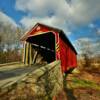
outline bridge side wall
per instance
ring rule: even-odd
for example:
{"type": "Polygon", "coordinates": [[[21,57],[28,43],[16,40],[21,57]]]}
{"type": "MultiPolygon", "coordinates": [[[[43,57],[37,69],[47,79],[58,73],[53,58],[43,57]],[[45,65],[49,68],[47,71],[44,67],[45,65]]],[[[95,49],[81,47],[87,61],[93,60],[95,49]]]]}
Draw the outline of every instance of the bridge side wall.
{"type": "Polygon", "coordinates": [[[41,100],[48,100],[55,96],[56,95],[60,92],[62,91],[63,87],[63,79],[61,69],[60,61],[54,61],[54,62],[40,68],[34,71],[30,72],[27,76],[13,84],[9,87],[7,87],[0,92],[0,98],[3,99],[13,99],[11,98],[18,99],[27,100],[31,99],[38,100],[36,99],[41,100]]]}

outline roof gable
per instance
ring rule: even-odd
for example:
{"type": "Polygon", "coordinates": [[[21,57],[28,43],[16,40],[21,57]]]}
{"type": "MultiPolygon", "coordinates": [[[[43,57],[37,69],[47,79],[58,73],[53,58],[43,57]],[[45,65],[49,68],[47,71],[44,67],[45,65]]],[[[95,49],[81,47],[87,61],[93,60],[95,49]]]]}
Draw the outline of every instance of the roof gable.
{"type": "Polygon", "coordinates": [[[43,34],[43,31],[45,33],[53,31],[59,33],[62,38],[65,42],[69,44],[76,54],[77,54],[76,50],[75,49],[70,41],[65,34],[61,29],[56,28],[46,25],[39,23],[37,23],[31,30],[27,32],[22,36],[20,40],[22,41],[26,41],[28,37],[33,36],[40,34],[43,34]]]}
{"type": "Polygon", "coordinates": [[[37,23],[31,30],[27,32],[22,36],[20,40],[23,41],[25,41],[29,36],[33,36],[37,34],[38,34],[49,31],[50,33],[50,31],[54,31],[60,33],[61,30],[62,32],[62,30],[52,27],[39,23],[37,23]]]}

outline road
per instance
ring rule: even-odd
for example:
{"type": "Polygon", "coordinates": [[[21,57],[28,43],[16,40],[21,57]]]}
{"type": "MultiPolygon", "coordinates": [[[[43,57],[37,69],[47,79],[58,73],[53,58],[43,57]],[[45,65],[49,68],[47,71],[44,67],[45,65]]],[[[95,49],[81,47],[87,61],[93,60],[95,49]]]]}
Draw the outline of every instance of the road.
{"type": "Polygon", "coordinates": [[[12,84],[17,81],[23,78],[29,73],[33,71],[42,66],[44,65],[40,65],[36,64],[34,65],[33,65],[29,67],[30,66],[22,67],[23,66],[19,67],[21,66],[16,67],[6,66],[3,68],[4,67],[0,68],[0,88],[7,87],[7,86],[12,84]]]}

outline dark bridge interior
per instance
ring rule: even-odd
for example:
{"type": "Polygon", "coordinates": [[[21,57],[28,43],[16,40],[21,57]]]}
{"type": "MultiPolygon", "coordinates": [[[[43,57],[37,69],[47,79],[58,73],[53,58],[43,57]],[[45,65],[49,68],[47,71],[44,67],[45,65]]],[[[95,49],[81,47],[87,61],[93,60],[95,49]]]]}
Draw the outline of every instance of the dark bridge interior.
{"type": "Polygon", "coordinates": [[[41,35],[32,36],[27,39],[27,42],[31,43],[33,48],[39,52],[40,55],[41,53],[41,55],[46,62],[49,63],[53,62],[56,58],[55,57],[55,35],[51,32],[47,32],[49,33],[39,34],[41,35]]]}

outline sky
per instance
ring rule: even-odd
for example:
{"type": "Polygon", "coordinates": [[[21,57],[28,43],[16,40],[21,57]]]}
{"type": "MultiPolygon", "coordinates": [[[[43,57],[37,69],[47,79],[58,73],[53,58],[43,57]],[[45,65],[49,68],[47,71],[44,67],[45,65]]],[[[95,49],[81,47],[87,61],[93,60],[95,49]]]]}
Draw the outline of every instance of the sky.
{"type": "Polygon", "coordinates": [[[0,23],[4,24],[5,25],[9,24],[13,26],[14,27],[21,27],[26,29],[26,30],[31,28],[32,27],[38,22],[48,25],[56,27],[62,29],[76,48],[78,52],[80,52],[79,49],[76,44],[80,41],[84,42],[85,43],[89,42],[90,44],[90,49],[92,49],[95,53],[100,54],[100,14],[100,0],[0,0],[0,23]]]}

